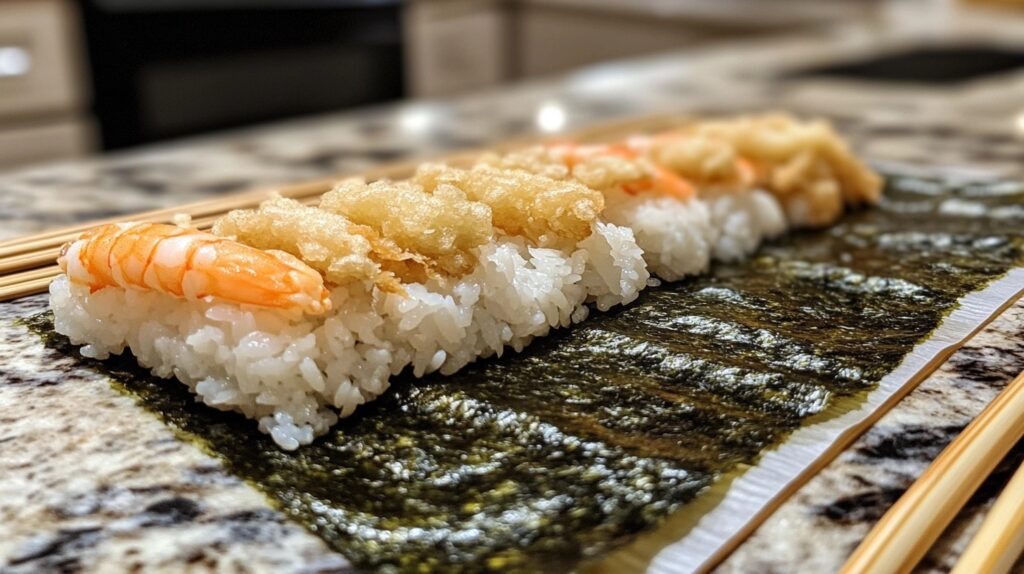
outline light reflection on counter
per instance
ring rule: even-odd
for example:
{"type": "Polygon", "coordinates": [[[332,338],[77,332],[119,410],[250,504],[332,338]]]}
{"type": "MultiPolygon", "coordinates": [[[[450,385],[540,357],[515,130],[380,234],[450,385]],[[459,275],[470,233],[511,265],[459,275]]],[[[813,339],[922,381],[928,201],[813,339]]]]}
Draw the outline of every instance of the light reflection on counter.
{"type": "Polygon", "coordinates": [[[567,122],[567,113],[564,106],[556,102],[546,102],[539,107],[535,117],[536,124],[541,131],[547,133],[553,133],[563,130],[567,122]]]}

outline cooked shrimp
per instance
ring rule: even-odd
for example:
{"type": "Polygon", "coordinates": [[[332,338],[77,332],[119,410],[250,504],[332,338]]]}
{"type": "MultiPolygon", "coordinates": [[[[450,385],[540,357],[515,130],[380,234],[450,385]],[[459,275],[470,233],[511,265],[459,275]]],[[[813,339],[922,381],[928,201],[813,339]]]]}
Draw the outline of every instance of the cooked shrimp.
{"type": "Polygon", "coordinates": [[[263,251],[195,229],[152,223],[106,224],[87,232],[63,248],[57,262],[72,282],[89,286],[92,292],[111,286],[152,290],[187,299],[213,298],[236,303],[286,309],[299,309],[310,314],[322,314],[331,308],[331,301],[320,274],[293,256],[280,251],[263,251]]]}

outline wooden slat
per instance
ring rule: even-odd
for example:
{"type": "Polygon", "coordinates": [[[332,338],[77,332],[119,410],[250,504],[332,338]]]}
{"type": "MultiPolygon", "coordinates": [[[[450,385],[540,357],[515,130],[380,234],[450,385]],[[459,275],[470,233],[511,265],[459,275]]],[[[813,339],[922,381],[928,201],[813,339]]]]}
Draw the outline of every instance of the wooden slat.
{"type": "Polygon", "coordinates": [[[18,273],[13,273],[0,276],[0,287],[6,287],[15,285],[44,278],[51,279],[57,276],[60,272],[59,268],[55,263],[47,266],[29,270],[18,273]]]}
{"type": "Polygon", "coordinates": [[[982,572],[989,574],[1005,574],[1010,570],[1024,549],[1024,464],[1016,472],[989,512],[981,527],[952,570],[950,574],[972,574],[982,572]]]}
{"type": "Polygon", "coordinates": [[[58,256],[62,247],[58,245],[9,257],[0,262],[0,275],[5,275],[47,265],[53,263],[58,256]]]}
{"type": "Polygon", "coordinates": [[[0,287],[0,301],[11,300],[26,296],[45,292],[53,278],[51,277],[45,277],[28,281],[24,281],[17,284],[0,287]]]}
{"type": "Polygon", "coordinates": [[[981,484],[1024,433],[1024,373],[1020,373],[1007,387],[942,453],[875,526],[840,571],[844,574],[894,574],[910,572],[981,484]]]}

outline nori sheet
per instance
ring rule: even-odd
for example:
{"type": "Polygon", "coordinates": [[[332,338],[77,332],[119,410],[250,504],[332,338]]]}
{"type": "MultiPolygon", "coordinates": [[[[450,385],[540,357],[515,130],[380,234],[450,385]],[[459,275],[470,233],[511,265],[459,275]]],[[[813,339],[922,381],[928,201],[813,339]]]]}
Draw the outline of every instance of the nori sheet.
{"type": "MultiPolygon", "coordinates": [[[[749,464],[809,420],[849,410],[922,339],[936,327],[958,299],[1020,264],[1024,253],[1024,185],[1010,182],[951,185],[947,181],[891,176],[882,206],[850,214],[828,230],[795,233],[769,244],[744,264],[716,265],[707,276],[649,289],[628,308],[593,314],[585,323],[536,341],[522,353],[481,361],[453,376],[396,379],[388,393],[298,452],[283,452],[249,420],[197,404],[183,385],[152,378],[126,357],[92,363],[170,425],[221,458],[230,470],[262,490],[276,505],[366,571],[566,571],[652,527],[670,513],[681,512],[715,480],[749,464]]],[[[45,314],[31,320],[51,345],[76,353],[64,338],[52,335],[51,316],[45,314]]]]}

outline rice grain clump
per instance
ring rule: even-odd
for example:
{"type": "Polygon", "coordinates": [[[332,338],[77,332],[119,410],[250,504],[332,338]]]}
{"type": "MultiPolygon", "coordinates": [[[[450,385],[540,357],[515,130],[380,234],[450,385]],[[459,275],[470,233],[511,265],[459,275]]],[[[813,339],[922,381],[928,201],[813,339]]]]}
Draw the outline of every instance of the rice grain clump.
{"type": "Polygon", "coordinates": [[[776,120],[712,126],[696,135],[638,138],[615,145],[535,147],[502,157],[489,156],[471,170],[425,164],[409,181],[343,181],[314,207],[277,196],[254,209],[231,212],[215,223],[213,233],[162,224],[118,224],[92,230],[66,247],[59,261],[64,273],[49,286],[56,330],[81,347],[82,355],[101,359],[128,350],[157,376],[179,378],[207,405],[252,417],[284,449],[296,449],[386,390],[392,377],[406,370],[419,377],[434,372],[449,374],[480,358],[521,350],[536,337],[585,319],[593,306],[602,311],[634,300],[652,280],[648,268],[667,281],[705,271],[712,259],[729,260],[746,256],[765,238],[781,233],[789,222],[806,223],[828,219],[834,206],[815,203],[823,195],[846,194],[840,204],[871,200],[872,179],[846,164],[845,148],[828,142],[829,133],[776,120]],[[799,145],[793,150],[768,136],[739,144],[741,132],[778,128],[799,145]]]}
{"type": "Polygon", "coordinates": [[[502,353],[506,345],[520,351],[533,338],[586,317],[587,288],[581,283],[588,254],[582,250],[569,254],[553,249],[531,247],[521,239],[506,239],[480,248],[478,268],[449,287],[434,282],[405,284],[402,294],[354,283],[331,289],[332,311],[322,316],[297,315],[291,311],[232,304],[214,300],[189,301],[153,291],[109,287],[94,292],[63,277],[51,283],[50,294],[56,329],[82,347],[83,355],[101,359],[129,348],[140,364],[162,377],[176,377],[190,387],[205,404],[224,410],[236,410],[253,419],[282,447],[291,450],[323,433],[341,416],[346,416],[387,389],[390,377],[409,367],[417,377],[438,370],[449,374],[478,358],[502,353]]]}
{"type": "Polygon", "coordinates": [[[713,227],[709,210],[704,202],[697,200],[683,201],[670,197],[646,194],[630,194],[616,189],[605,194],[608,202],[605,217],[609,222],[632,230],[650,271],[661,279],[672,281],[707,271],[718,234],[713,227]]]}

